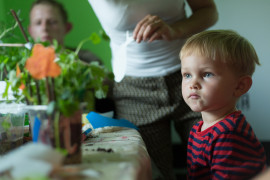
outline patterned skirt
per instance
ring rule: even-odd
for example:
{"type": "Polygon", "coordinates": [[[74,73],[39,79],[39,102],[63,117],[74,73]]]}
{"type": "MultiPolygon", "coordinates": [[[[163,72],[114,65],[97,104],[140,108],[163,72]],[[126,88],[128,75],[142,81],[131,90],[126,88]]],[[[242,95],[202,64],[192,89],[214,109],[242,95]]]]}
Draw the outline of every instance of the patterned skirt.
{"type": "Polygon", "coordinates": [[[128,120],[138,126],[141,134],[146,144],[148,152],[162,175],[164,179],[174,179],[173,177],[172,158],[173,160],[171,141],[171,123],[173,120],[176,130],[181,137],[182,143],[186,144],[190,129],[195,122],[201,118],[200,113],[196,113],[191,111],[182,98],[181,85],[182,80],[181,71],[176,72],[163,77],[126,77],[119,83],[114,83],[113,95],[115,106],[115,112],[116,118],[123,118],[128,120]]]}

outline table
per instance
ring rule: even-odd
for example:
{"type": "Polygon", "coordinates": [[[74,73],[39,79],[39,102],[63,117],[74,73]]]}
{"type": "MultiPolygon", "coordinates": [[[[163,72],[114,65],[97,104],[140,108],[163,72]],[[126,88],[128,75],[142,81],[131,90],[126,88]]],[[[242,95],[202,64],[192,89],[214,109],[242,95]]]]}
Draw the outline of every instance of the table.
{"type": "Polygon", "coordinates": [[[89,167],[97,172],[97,179],[108,180],[148,180],[152,179],[151,164],[151,160],[146,149],[146,147],[138,131],[134,129],[125,128],[118,131],[103,133],[101,133],[96,137],[91,138],[82,144],[82,164],[89,167]]]}
{"type": "MultiPolygon", "coordinates": [[[[78,164],[60,166],[54,168],[50,175],[49,179],[60,180],[108,180],[151,180],[152,178],[151,160],[146,149],[146,147],[138,131],[134,129],[126,128],[122,128],[111,132],[101,133],[84,141],[81,146],[82,154],[82,163],[78,164]]],[[[35,150],[36,154],[32,157],[33,153],[29,153],[29,148],[37,148],[36,143],[31,143],[24,147],[24,148],[24,152],[30,157],[32,162],[40,157],[43,159],[50,159],[50,161],[56,160],[49,154],[55,154],[57,152],[53,150],[47,150],[51,148],[42,149],[45,151],[35,150]],[[42,153],[44,156],[40,156],[42,153]]],[[[20,161],[23,164],[29,164],[23,168],[23,174],[30,174],[35,175],[36,170],[45,169],[38,166],[33,167],[28,158],[23,157],[20,161]]],[[[14,158],[14,153],[10,158],[18,163],[18,159],[14,158]]],[[[22,166],[18,165],[17,169],[22,171],[22,166]]],[[[4,173],[0,178],[4,177],[10,177],[4,173]]],[[[42,148],[47,147],[43,145],[42,148]]],[[[5,166],[5,163],[1,164],[5,166]]],[[[23,149],[21,148],[18,152],[23,149]]]]}

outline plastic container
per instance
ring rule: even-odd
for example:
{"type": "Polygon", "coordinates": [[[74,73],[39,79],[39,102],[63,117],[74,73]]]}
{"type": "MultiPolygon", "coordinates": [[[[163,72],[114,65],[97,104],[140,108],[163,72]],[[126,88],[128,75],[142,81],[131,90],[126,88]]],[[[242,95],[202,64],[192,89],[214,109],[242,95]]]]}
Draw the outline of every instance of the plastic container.
{"type": "Polygon", "coordinates": [[[13,104],[0,103],[0,155],[2,155],[9,151],[18,147],[22,145],[23,143],[24,128],[25,116],[25,105],[12,103],[13,104]]]}
{"type": "MultiPolygon", "coordinates": [[[[46,126],[48,119],[47,110],[47,106],[45,105],[29,105],[26,107],[28,114],[30,130],[30,137],[31,135],[33,139],[33,135],[35,123],[35,118],[37,118],[41,121],[42,121],[41,127],[40,127],[41,129],[45,127],[43,126],[46,126]]],[[[38,134],[36,134],[37,136],[38,139],[38,134]]]]}

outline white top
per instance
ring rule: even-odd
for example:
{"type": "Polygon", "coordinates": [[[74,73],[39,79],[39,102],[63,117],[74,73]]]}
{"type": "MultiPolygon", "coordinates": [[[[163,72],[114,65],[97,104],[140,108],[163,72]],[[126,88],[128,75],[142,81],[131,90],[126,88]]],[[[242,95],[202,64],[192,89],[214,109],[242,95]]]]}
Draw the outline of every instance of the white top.
{"type": "MultiPolygon", "coordinates": [[[[156,15],[169,24],[173,23],[181,19],[186,18],[184,6],[184,0],[88,0],[92,7],[105,31],[111,40],[110,44],[112,52],[112,62],[114,74],[117,76],[125,75],[139,77],[162,76],[172,73],[180,69],[179,52],[185,40],[164,41],[162,40],[156,40],[150,43],[144,42],[138,43],[127,38],[127,31],[130,37],[136,25],[136,24],[148,14],[156,15]]],[[[121,77],[117,79],[120,81],[121,77]]]]}

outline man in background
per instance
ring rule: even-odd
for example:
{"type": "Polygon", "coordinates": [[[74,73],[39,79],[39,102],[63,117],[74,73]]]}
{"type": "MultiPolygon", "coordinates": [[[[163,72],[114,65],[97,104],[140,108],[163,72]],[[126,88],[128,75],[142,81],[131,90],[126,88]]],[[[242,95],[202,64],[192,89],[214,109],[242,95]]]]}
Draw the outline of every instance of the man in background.
{"type": "MultiPolygon", "coordinates": [[[[30,14],[29,19],[30,17],[30,23],[28,29],[29,33],[34,40],[35,41],[40,41],[42,42],[47,41],[52,42],[55,38],[60,45],[64,46],[64,39],[67,33],[69,33],[72,28],[72,24],[68,20],[68,15],[62,4],[54,0],[35,0],[31,7],[30,14]]],[[[85,50],[81,50],[78,54],[79,58],[84,61],[89,63],[93,61],[97,61],[102,64],[101,60],[95,55],[89,51],[85,50]]],[[[72,48],[67,48],[72,50],[72,48]]]]}
{"type": "MultiPolygon", "coordinates": [[[[55,38],[60,45],[64,46],[64,39],[67,33],[69,33],[72,28],[72,24],[68,20],[68,15],[62,4],[54,0],[36,0],[32,5],[30,11],[30,23],[28,28],[28,32],[29,32],[34,41],[39,41],[43,42],[47,41],[52,42],[55,38]]],[[[102,113],[105,112],[112,111],[114,106],[113,102],[108,98],[103,99],[95,99],[95,111],[102,113]]],[[[87,50],[80,50],[78,54],[79,59],[83,61],[88,63],[96,61],[101,65],[103,65],[102,61],[94,54],[87,50]]],[[[110,86],[110,82],[106,82],[109,86],[110,86]]],[[[69,48],[67,48],[73,50],[75,49],[69,48]]]]}

